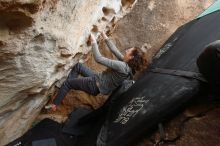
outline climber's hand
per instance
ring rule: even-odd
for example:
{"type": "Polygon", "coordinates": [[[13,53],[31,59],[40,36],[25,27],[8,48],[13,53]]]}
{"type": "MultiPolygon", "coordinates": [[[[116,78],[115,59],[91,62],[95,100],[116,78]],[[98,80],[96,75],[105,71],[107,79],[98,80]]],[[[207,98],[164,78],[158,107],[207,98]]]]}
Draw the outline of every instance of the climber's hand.
{"type": "Polygon", "coordinates": [[[101,35],[104,39],[108,39],[108,37],[104,31],[103,32],[102,30],[101,35]]]}
{"type": "Polygon", "coordinates": [[[90,36],[90,40],[91,44],[96,43],[96,39],[94,35],[91,33],[90,36]]]}

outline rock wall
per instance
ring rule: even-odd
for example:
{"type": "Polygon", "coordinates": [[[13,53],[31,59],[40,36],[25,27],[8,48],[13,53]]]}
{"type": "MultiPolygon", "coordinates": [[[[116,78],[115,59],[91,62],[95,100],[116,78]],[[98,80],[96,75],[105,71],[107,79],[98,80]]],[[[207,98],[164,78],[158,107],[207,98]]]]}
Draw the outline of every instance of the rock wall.
{"type": "Polygon", "coordinates": [[[215,1],[213,0],[166,0],[162,1],[158,0],[139,0],[131,12],[118,22],[114,30],[113,29],[112,37],[119,48],[127,48],[133,46],[143,47],[147,52],[146,57],[150,63],[152,57],[158,50],[161,46],[178,27],[186,23],[195,18],[209,6],[215,1]]]}
{"type": "MultiPolygon", "coordinates": [[[[90,31],[97,35],[99,31],[104,30],[108,32],[117,45],[121,50],[131,46],[143,46],[143,50],[147,51],[146,56],[150,63],[152,57],[158,50],[163,43],[175,30],[179,26],[195,17],[215,0],[197,0],[193,1],[189,0],[168,0],[164,1],[154,0],[125,0],[30,0],[0,0],[0,101],[0,145],[3,145],[23,134],[29,127],[42,108],[48,100],[47,95],[50,88],[58,80],[67,75],[69,70],[78,60],[87,59],[86,64],[93,69],[100,70],[104,68],[95,63],[87,45],[87,38],[90,31]],[[117,23],[115,23],[132,9],[132,11],[117,23]]],[[[93,108],[97,108],[105,99],[101,97],[93,98],[80,92],[75,92],[69,94],[61,108],[65,106],[69,107],[83,105],[91,104],[93,108]]],[[[112,57],[107,51],[104,44],[101,42],[102,54],[112,57]]],[[[62,110],[58,111],[57,116],[61,115],[60,119],[63,119],[62,110]]],[[[51,116],[55,116],[54,112],[51,116]]],[[[66,113],[70,111],[69,108],[66,113]]]]}
{"type": "MultiPolygon", "coordinates": [[[[193,19],[197,16],[213,2],[213,0],[197,0],[193,1],[189,0],[168,0],[164,1],[154,0],[138,0],[131,12],[117,22],[113,29],[108,32],[118,48],[123,52],[125,48],[133,46],[143,47],[146,52],[146,59],[150,62],[155,54],[161,46],[178,27],[193,19]]],[[[218,126],[216,121],[219,121],[216,114],[217,107],[214,111],[209,111],[206,115],[198,120],[198,116],[202,113],[210,110],[210,105],[213,109],[215,105],[206,104],[206,96],[203,99],[202,110],[200,103],[194,102],[191,105],[186,111],[182,113],[173,120],[165,125],[166,139],[173,141],[163,145],[173,145],[184,146],[195,145],[195,146],[204,144],[204,146],[213,144],[218,144],[217,136],[218,126]],[[208,118],[212,119],[204,124],[210,125],[207,133],[202,133],[199,128],[203,127],[207,130],[206,126],[202,123],[208,118]],[[209,133],[215,134],[211,138],[213,141],[206,142],[205,136],[209,133]],[[179,130],[186,128],[186,132],[179,130]],[[217,130],[213,131],[211,130],[215,127],[217,130]],[[179,138],[179,135],[183,136],[177,140],[175,138],[179,138]],[[192,109],[197,112],[192,113],[192,109]],[[199,131],[201,134],[196,135],[199,131]],[[182,125],[186,124],[186,126],[182,125]]],[[[62,105],[58,109],[58,111],[54,113],[50,112],[42,112],[38,119],[48,117],[58,121],[63,121],[71,110],[75,107],[80,106],[96,108],[104,102],[105,98],[99,97],[94,97],[81,92],[71,91],[66,97],[62,105]]],[[[159,139],[159,134],[157,130],[153,135],[140,142],[139,146],[153,146],[159,139]]],[[[88,53],[87,58],[85,63],[91,68],[96,71],[100,71],[104,69],[103,66],[99,65],[95,62],[91,53],[88,53]]],[[[110,58],[114,57],[108,50],[104,42],[100,41],[99,47],[102,54],[110,58]]],[[[145,135],[149,134],[147,130],[145,135]]],[[[202,99],[198,96],[198,100],[202,99]]]]}
{"type": "Polygon", "coordinates": [[[48,99],[46,97],[48,89],[58,80],[67,74],[71,66],[84,56],[91,49],[87,45],[87,39],[91,30],[96,35],[98,31],[107,30],[114,26],[116,21],[124,16],[132,7],[136,0],[48,0],[1,0],[0,3],[0,102],[0,145],[3,145],[24,133],[30,126],[30,125],[48,99]]]}
{"type": "MultiPolygon", "coordinates": [[[[149,0],[138,0],[131,11],[116,23],[108,32],[109,37],[113,40],[118,48],[123,52],[125,48],[133,46],[143,47],[143,50],[146,51],[146,59],[150,61],[155,53],[157,52],[160,47],[176,29],[181,25],[193,19],[211,4],[212,4],[213,0],[195,1],[185,0],[184,2],[180,0],[169,0],[165,1],[149,0]]],[[[42,119],[42,117],[49,117],[54,119],[60,122],[60,117],[65,117],[74,107],[86,105],[95,109],[103,103],[106,97],[103,98],[99,96],[95,97],[86,94],[82,92],[72,91],[66,97],[62,105],[58,107],[58,111],[54,113],[48,112],[42,112],[39,118],[42,119]]],[[[95,71],[101,71],[105,69],[102,65],[97,64],[94,60],[90,51],[85,58],[85,64],[95,71]]],[[[99,41],[99,46],[101,53],[109,58],[114,58],[114,57],[107,47],[103,41],[99,41]]],[[[131,1],[126,3],[123,0],[123,5],[128,7],[131,1]]]]}

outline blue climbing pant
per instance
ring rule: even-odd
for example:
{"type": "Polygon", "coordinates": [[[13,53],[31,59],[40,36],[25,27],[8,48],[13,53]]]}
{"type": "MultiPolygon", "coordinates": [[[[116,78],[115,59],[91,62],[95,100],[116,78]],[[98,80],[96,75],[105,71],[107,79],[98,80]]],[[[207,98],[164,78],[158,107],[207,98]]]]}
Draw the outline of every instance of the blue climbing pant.
{"type": "Polygon", "coordinates": [[[66,95],[71,89],[84,91],[85,92],[87,93],[95,96],[100,93],[96,83],[96,78],[97,74],[90,69],[84,65],[80,63],[77,63],[72,69],[67,78],[62,85],[54,101],[52,102],[56,105],[59,105],[66,95]],[[82,77],[77,77],[80,75],[82,75],[82,77]]]}

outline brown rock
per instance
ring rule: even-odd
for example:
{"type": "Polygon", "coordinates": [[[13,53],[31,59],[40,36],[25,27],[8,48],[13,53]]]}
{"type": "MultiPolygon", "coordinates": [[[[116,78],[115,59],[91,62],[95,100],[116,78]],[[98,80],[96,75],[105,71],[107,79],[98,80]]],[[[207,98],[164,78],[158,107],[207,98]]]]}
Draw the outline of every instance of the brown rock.
{"type": "MultiPolygon", "coordinates": [[[[47,96],[49,88],[58,80],[67,75],[71,67],[76,63],[77,59],[73,57],[77,54],[86,54],[91,50],[86,46],[86,41],[91,30],[96,34],[98,30],[100,31],[105,30],[113,33],[112,26],[115,30],[112,35],[118,47],[122,49],[131,46],[141,46],[145,44],[147,47],[146,52],[150,60],[161,45],[178,26],[193,18],[213,0],[203,1],[192,1],[188,0],[184,2],[178,0],[172,1],[148,1],[142,0],[138,1],[132,0],[124,0],[120,1],[116,0],[98,0],[94,1],[78,0],[52,0],[48,1],[36,0],[2,0],[0,3],[0,39],[2,43],[0,52],[0,81],[0,137],[0,145],[4,145],[10,141],[22,135],[29,127],[42,108],[48,100],[47,96]],[[62,53],[70,57],[61,57],[59,46],[67,48],[69,52],[62,53]],[[137,4],[131,14],[127,15],[124,19],[117,24],[116,22],[131,10],[135,3],[137,4]]],[[[72,91],[64,101],[65,106],[61,106],[56,114],[65,116],[69,112],[75,107],[80,105],[95,109],[103,103],[106,97],[92,97],[84,93],[72,91]]],[[[101,71],[105,68],[96,64],[93,59],[86,62],[91,68],[97,71],[101,71]]],[[[102,54],[109,56],[113,56],[103,47],[102,54]]],[[[92,58],[91,53],[87,56],[92,58]]]]}
{"type": "MultiPolygon", "coordinates": [[[[38,114],[48,99],[47,96],[47,92],[56,81],[66,76],[70,70],[71,67],[77,62],[79,57],[77,54],[87,54],[91,49],[85,45],[91,30],[95,25],[94,31],[100,30],[101,31],[108,25],[113,17],[117,17],[117,20],[126,14],[121,9],[121,1],[115,0],[97,0],[93,1],[79,0],[0,0],[0,71],[1,69],[0,78],[0,101],[0,137],[1,135],[0,145],[4,145],[10,141],[22,135],[30,126],[32,122],[38,114]],[[104,15],[109,20],[98,22],[104,15]],[[104,8],[111,11],[107,14],[102,13],[104,8]],[[59,46],[61,46],[68,49],[59,49],[59,46]]],[[[90,102],[96,107],[93,100],[90,102]]]]}

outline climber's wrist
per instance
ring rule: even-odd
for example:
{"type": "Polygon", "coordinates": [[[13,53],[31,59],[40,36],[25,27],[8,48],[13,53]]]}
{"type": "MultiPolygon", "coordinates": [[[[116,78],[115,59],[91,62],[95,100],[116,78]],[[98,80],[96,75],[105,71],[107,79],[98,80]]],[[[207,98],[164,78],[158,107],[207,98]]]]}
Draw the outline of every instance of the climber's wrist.
{"type": "Polygon", "coordinates": [[[90,42],[92,43],[90,44],[96,44],[98,42],[95,40],[90,42]]]}
{"type": "Polygon", "coordinates": [[[95,36],[92,34],[90,34],[90,40],[91,44],[93,44],[97,43],[95,36]]]}
{"type": "Polygon", "coordinates": [[[104,39],[105,40],[109,39],[108,36],[104,35],[106,36],[103,37],[104,39]]]}
{"type": "Polygon", "coordinates": [[[102,36],[104,40],[108,39],[108,37],[105,33],[104,30],[101,34],[101,36],[102,36]]]}

